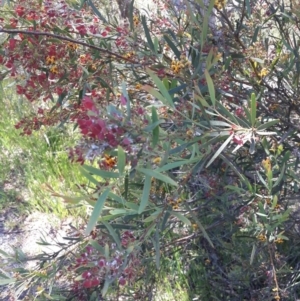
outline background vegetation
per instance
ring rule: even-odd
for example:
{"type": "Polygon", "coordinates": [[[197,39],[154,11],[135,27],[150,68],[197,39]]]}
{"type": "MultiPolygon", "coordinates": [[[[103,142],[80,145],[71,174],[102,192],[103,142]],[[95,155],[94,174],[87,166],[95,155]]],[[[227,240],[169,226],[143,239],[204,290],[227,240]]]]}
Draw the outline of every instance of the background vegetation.
{"type": "MultiPolygon", "coordinates": [[[[233,2],[213,1],[208,3],[190,1],[157,3],[157,10],[152,14],[136,9],[133,3],[118,3],[124,20],[118,21],[93,1],[45,2],[23,0],[19,3],[7,3],[1,14],[2,43],[0,60],[2,64],[1,136],[2,178],[12,177],[11,172],[20,173],[24,180],[20,185],[28,188],[31,193],[28,203],[30,209],[55,212],[62,218],[68,215],[85,217],[87,221],[61,244],[61,251],[37,255],[38,264],[35,269],[16,268],[12,274],[2,266],[1,283],[14,289],[16,298],[31,300],[295,300],[299,298],[299,174],[298,170],[299,158],[299,24],[300,4],[296,1],[237,1],[233,2]]],[[[7,195],[1,203],[2,210],[13,206],[7,195]]],[[[3,251],[2,256],[14,259],[3,251]]]]}

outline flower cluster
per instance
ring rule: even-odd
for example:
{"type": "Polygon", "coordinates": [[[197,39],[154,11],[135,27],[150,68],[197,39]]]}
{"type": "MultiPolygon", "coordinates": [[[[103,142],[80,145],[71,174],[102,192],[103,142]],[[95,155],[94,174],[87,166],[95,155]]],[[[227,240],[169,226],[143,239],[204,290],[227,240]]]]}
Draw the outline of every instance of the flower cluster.
{"type": "Polygon", "coordinates": [[[214,6],[216,8],[220,10],[223,9],[224,5],[225,7],[226,1],[227,0],[216,0],[214,6]]]}
{"type": "Polygon", "coordinates": [[[117,158],[109,155],[108,154],[104,154],[104,156],[103,160],[101,160],[100,166],[104,168],[105,169],[111,169],[115,167],[117,163],[117,158]]]}
{"type": "Polygon", "coordinates": [[[267,239],[266,235],[261,233],[261,234],[258,235],[257,238],[260,242],[265,242],[267,239]]]}
{"type": "MultiPolygon", "coordinates": [[[[96,249],[91,245],[86,246],[77,256],[75,263],[68,267],[69,278],[72,278],[72,293],[76,293],[80,301],[81,300],[86,300],[88,292],[85,289],[92,289],[96,290],[100,285],[104,283],[107,278],[111,279],[116,278],[120,286],[123,286],[127,283],[132,283],[139,274],[140,265],[139,254],[136,252],[129,253],[123,250],[118,250],[108,237],[95,232],[93,235],[94,239],[93,244],[100,246],[96,249]],[[101,253],[99,250],[103,248],[103,250],[109,246],[110,254],[101,253]],[[80,273],[79,277],[75,276],[80,273]]],[[[121,241],[122,247],[127,248],[132,243],[136,241],[135,235],[130,231],[124,231],[121,237],[121,241]]]]}
{"type": "Polygon", "coordinates": [[[191,63],[190,62],[185,55],[181,55],[180,58],[180,60],[172,60],[171,65],[171,69],[174,74],[179,74],[181,71],[183,69],[190,66],[191,63]]]}
{"type": "Polygon", "coordinates": [[[170,196],[168,197],[167,198],[167,203],[171,206],[173,210],[179,209],[179,205],[182,203],[182,199],[180,198],[173,198],[170,196]]]}
{"type": "Polygon", "coordinates": [[[139,16],[138,15],[134,15],[133,18],[133,22],[134,26],[138,26],[140,22],[139,16]]]}

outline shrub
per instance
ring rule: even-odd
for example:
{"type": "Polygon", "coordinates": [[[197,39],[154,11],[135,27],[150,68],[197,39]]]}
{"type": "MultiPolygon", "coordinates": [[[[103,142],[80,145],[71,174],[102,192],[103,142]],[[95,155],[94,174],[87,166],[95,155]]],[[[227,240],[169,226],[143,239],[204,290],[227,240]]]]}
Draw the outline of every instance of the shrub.
{"type": "MultiPolygon", "coordinates": [[[[63,247],[66,253],[58,258],[58,253],[42,259],[56,265],[50,272],[41,265],[41,272],[49,280],[59,273],[69,280],[69,292],[63,300],[97,298],[107,294],[117,298],[123,293],[142,300],[149,291],[155,291],[153,286],[143,286],[144,281],[159,282],[159,272],[155,271],[146,278],[147,270],[155,264],[158,271],[162,268],[161,262],[180,255],[185,265],[181,266],[188,280],[189,300],[198,296],[203,300],[221,299],[234,300],[293,300],[298,297],[297,206],[291,202],[298,194],[299,131],[297,106],[299,74],[298,49],[298,4],[291,1],[291,8],[280,2],[226,2],[221,1],[172,3],[167,1],[158,6],[158,12],[147,16],[130,5],[127,19],[119,23],[105,15],[95,3],[86,0],[72,7],[65,2],[46,1],[42,6],[40,2],[27,0],[8,7],[0,31],[7,35],[2,47],[1,61],[5,67],[3,74],[17,81],[16,92],[35,104],[34,113],[15,124],[24,136],[49,125],[73,124],[79,128],[82,137],[77,146],[68,152],[72,161],[82,164],[81,171],[91,184],[83,188],[81,197],[62,196],[66,202],[85,204],[92,214],[84,230],[78,230],[77,237],[70,238],[72,243],[63,247]]],[[[41,276],[23,270],[14,279],[18,284],[32,278],[40,284],[45,283],[41,276]]],[[[45,285],[36,293],[41,300],[51,293],[45,285]]]]}

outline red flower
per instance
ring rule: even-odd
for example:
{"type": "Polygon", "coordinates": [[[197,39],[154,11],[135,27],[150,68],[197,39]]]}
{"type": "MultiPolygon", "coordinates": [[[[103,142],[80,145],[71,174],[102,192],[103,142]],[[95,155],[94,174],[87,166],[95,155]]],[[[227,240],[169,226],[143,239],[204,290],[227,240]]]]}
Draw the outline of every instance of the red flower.
{"type": "Polygon", "coordinates": [[[44,114],[44,110],[42,108],[38,108],[38,112],[37,110],[38,114],[44,114]]]}
{"type": "Polygon", "coordinates": [[[85,96],[82,101],[82,107],[86,110],[95,111],[96,109],[95,105],[93,101],[90,97],[86,96],[85,96]]]}
{"type": "Polygon", "coordinates": [[[15,12],[16,10],[16,14],[20,17],[22,17],[25,13],[25,8],[22,6],[17,6],[15,12]]]}
{"type": "Polygon", "coordinates": [[[12,38],[12,39],[9,40],[8,49],[12,51],[15,49],[17,42],[17,40],[12,38]]]}
{"type": "Polygon", "coordinates": [[[99,267],[104,267],[105,265],[105,261],[106,260],[102,259],[98,262],[99,267]]]}
{"type": "Polygon", "coordinates": [[[124,286],[126,283],[126,279],[124,277],[120,277],[119,280],[119,285],[124,286]]]}
{"type": "Polygon", "coordinates": [[[157,76],[161,78],[165,77],[166,73],[164,69],[159,69],[157,72],[157,76]]]}
{"type": "Polygon", "coordinates": [[[84,35],[88,34],[87,33],[87,30],[84,25],[80,25],[75,28],[78,30],[79,34],[84,35]]]}
{"type": "Polygon", "coordinates": [[[48,49],[48,56],[56,56],[56,46],[55,45],[51,45],[48,49]]]}
{"type": "Polygon", "coordinates": [[[38,16],[35,11],[31,11],[27,14],[26,19],[30,21],[34,20],[38,20],[39,17],[38,16]]]}
{"type": "Polygon", "coordinates": [[[106,135],[106,139],[110,146],[115,147],[118,145],[118,142],[113,134],[109,133],[106,135]]]}
{"type": "Polygon", "coordinates": [[[59,95],[63,94],[64,90],[63,88],[59,87],[58,86],[55,90],[55,92],[59,95]]]}
{"type": "Polygon", "coordinates": [[[100,283],[99,279],[98,278],[94,278],[94,279],[85,280],[83,283],[83,287],[88,288],[95,287],[99,285],[100,283]]]}
{"type": "Polygon", "coordinates": [[[137,111],[137,112],[139,115],[143,115],[144,113],[144,109],[141,107],[139,107],[137,111]]]}
{"type": "Polygon", "coordinates": [[[18,86],[17,84],[16,89],[17,94],[21,94],[20,95],[24,94],[26,90],[25,89],[25,88],[19,85],[18,86]]]}
{"type": "Polygon", "coordinates": [[[6,62],[5,66],[9,69],[13,67],[14,59],[12,58],[10,58],[9,61],[6,62]]]}
{"type": "Polygon", "coordinates": [[[238,136],[234,136],[233,139],[234,142],[239,145],[243,145],[244,143],[243,139],[240,139],[242,138],[238,136]]]}
{"type": "Polygon", "coordinates": [[[89,27],[89,31],[93,34],[96,34],[97,33],[97,29],[94,25],[90,25],[89,27]]]}
{"type": "Polygon", "coordinates": [[[17,24],[18,24],[18,20],[16,19],[12,19],[14,18],[10,19],[10,25],[12,28],[16,28],[17,24]]]}
{"type": "Polygon", "coordinates": [[[77,120],[78,125],[81,130],[81,131],[83,135],[87,135],[89,133],[89,129],[92,124],[92,121],[91,120],[79,119],[81,120],[77,120]]]}
{"type": "Polygon", "coordinates": [[[84,271],[82,275],[82,276],[84,279],[88,279],[92,277],[92,275],[90,271],[84,271]]]}

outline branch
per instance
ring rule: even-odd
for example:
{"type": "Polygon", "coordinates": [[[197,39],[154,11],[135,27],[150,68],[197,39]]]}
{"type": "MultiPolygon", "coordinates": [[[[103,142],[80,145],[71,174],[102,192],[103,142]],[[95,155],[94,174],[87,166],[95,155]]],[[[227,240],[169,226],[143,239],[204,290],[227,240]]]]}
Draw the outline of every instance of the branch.
{"type": "Polygon", "coordinates": [[[121,55],[112,52],[106,49],[89,44],[85,42],[79,41],[75,39],[48,32],[32,31],[27,30],[9,29],[0,28],[0,33],[17,34],[31,35],[38,36],[43,36],[56,38],[60,40],[67,41],[76,44],[88,47],[89,48],[97,50],[97,51],[105,53],[112,57],[118,58],[126,61],[131,63],[140,64],[140,63],[124,57],[121,55]]]}

